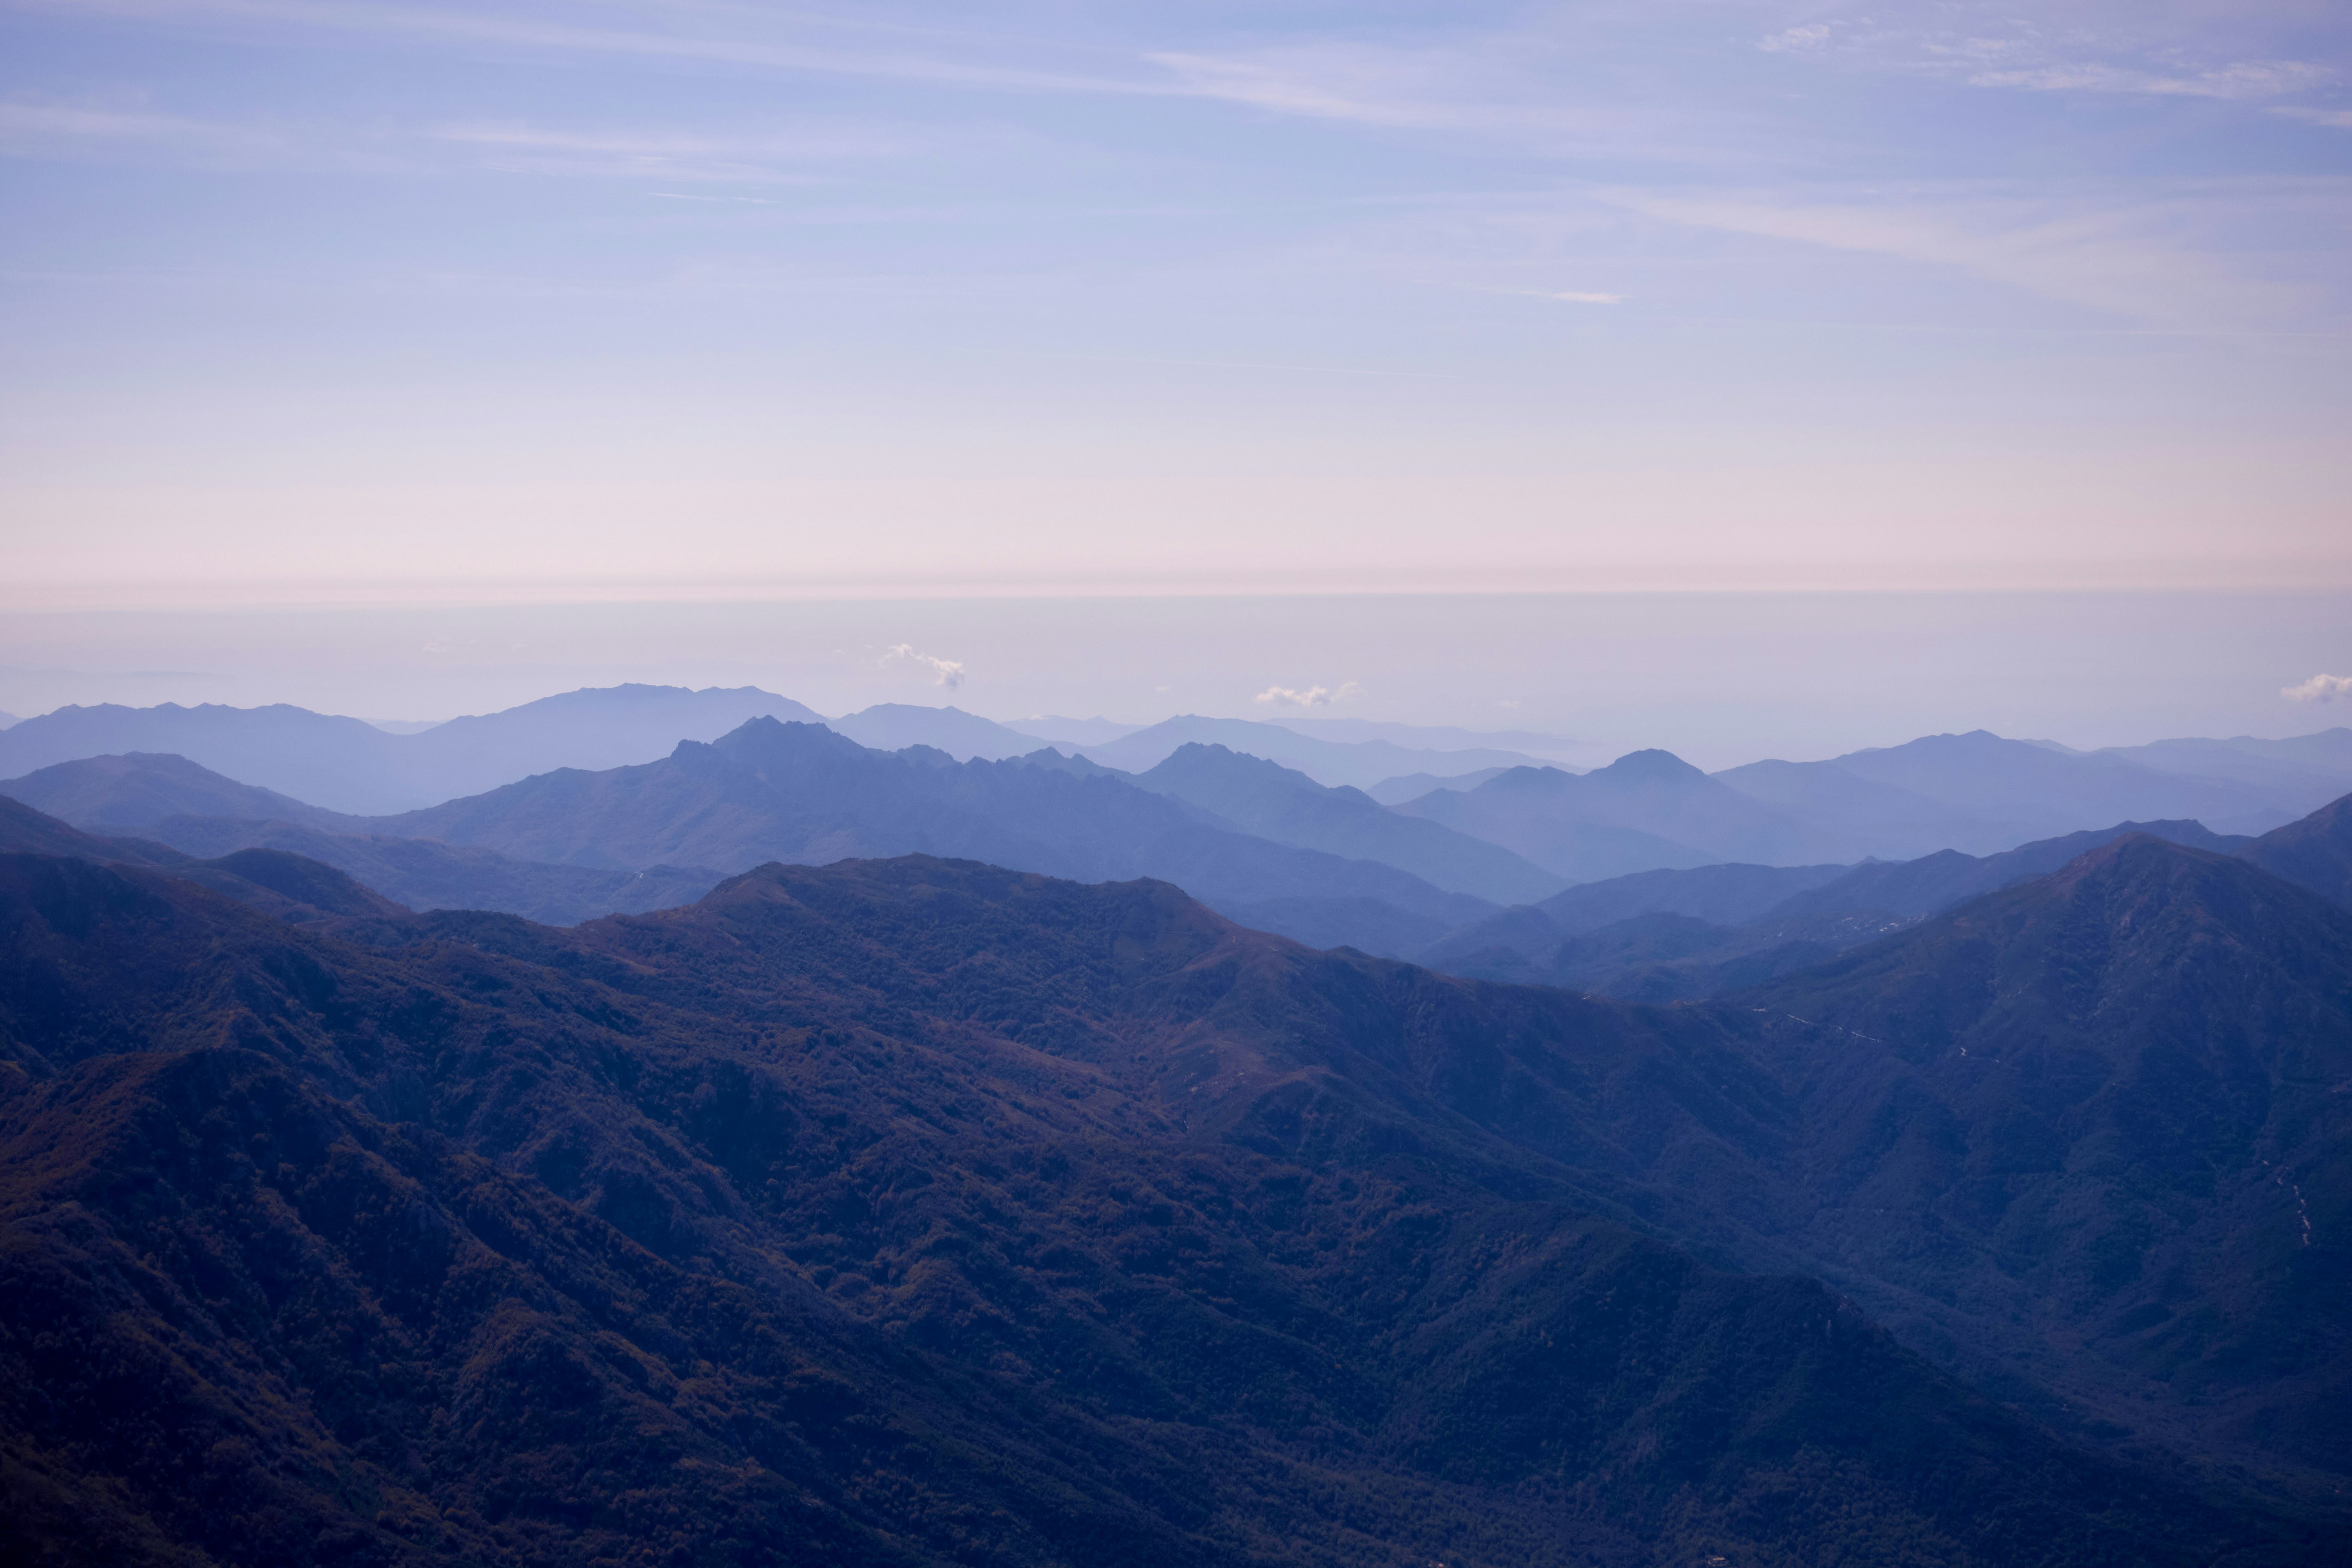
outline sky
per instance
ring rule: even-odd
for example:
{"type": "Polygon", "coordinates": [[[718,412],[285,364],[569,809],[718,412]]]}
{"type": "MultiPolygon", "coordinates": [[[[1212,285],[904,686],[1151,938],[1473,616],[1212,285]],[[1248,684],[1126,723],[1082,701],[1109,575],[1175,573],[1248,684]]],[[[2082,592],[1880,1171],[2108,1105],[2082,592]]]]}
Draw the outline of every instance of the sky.
{"type": "MultiPolygon", "coordinates": [[[[1179,670],[1235,596],[1263,598],[1216,700],[1248,712],[1259,689],[1357,684],[1370,716],[1470,723],[1479,701],[1547,702],[1578,722],[1569,689],[1472,696],[1540,661],[1538,605],[1630,595],[1612,624],[1751,627],[1724,658],[1837,730],[1854,705],[1806,647],[1818,593],[1850,594],[1839,626],[1900,626],[1921,594],[2028,641],[2036,670],[2066,667],[2073,605],[2099,603],[2105,661],[2171,668],[2178,618],[2249,627],[2161,703],[2082,694],[2049,717],[2135,714],[2163,733],[2224,711],[2270,733],[2317,727],[2280,689],[2352,663],[2352,7],[2321,3],[1836,4],[1698,0],[1583,5],[877,3],[831,9],[668,0],[0,0],[0,708],[129,693],[148,672],[198,671],[204,696],[446,712],[493,707],[514,667],[486,656],[463,684],[404,632],[392,665],[361,659],[377,628],[456,616],[528,643],[552,614],[584,651],[539,678],[609,666],[585,626],[667,626],[639,664],[775,675],[721,627],[815,618],[861,647],[957,641],[928,656],[997,670],[1001,710],[1066,695],[1143,716],[1161,680],[1089,685],[1054,666],[1179,670]],[[1275,606],[1307,617],[1362,658],[1297,658],[1275,606]],[[1416,676],[1367,680],[1400,596],[1433,599],[1386,662],[1416,676]],[[1110,657],[1039,641],[1047,625],[1093,627],[1110,657]]],[[[1986,674],[1871,721],[1948,729],[1969,711],[2042,711],[1986,674]]],[[[1707,691],[1647,683],[1657,700],[1700,711],[1707,691]]]]}

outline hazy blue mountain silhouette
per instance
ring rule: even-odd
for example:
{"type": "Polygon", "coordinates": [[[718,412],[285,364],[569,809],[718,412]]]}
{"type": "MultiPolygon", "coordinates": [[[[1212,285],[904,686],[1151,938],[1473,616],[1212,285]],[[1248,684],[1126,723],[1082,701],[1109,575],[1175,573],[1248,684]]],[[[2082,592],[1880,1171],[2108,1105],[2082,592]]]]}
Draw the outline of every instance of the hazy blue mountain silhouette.
{"type": "Polygon", "coordinates": [[[1909,859],[1948,848],[1982,855],[2106,822],[2187,819],[2226,824],[2279,805],[2265,790],[2247,784],[2170,773],[2115,754],[2071,752],[1979,731],[1924,737],[1896,747],[1865,750],[1815,763],[1761,762],[1723,771],[1712,776],[1795,817],[1843,832],[1860,854],[1909,859]]]}
{"type": "Polygon", "coordinates": [[[2101,748],[2095,754],[2114,757],[2171,773],[2250,786],[2289,816],[2298,818],[2352,790],[2352,728],[2338,727],[2317,733],[2279,740],[2241,736],[2225,739],[2169,739],[2136,746],[2101,748]]]}
{"type": "Polygon", "coordinates": [[[1397,806],[1439,788],[1465,791],[1473,789],[1508,770],[1500,765],[1451,775],[1424,773],[1398,775],[1366,787],[1365,794],[1384,805],[1397,806]]]}
{"type": "Polygon", "coordinates": [[[1500,847],[1425,820],[1398,815],[1352,787],[1326,788],[1301,773],[1220,746],[1192,742],[1133,780],[1139,787],[1188,801],[1244,831],[1279,843],[1394,866],[1441,888],[1507,905],[1529,902],[1559,890],[1561,879],[1500,847]]]}
{"type": "Polygon", "coordinates": [[[1037,740],[1052,743],[1083,746],[1107,743],[1149,727],[1145,724],[1114,721],[1098,715],[1086,719],[1055,715],[1042,715],[1032,718],[1009,721],[1007,727],[1037,740]]]}
{"type": "Polygon", "coordinates": [[[625,870],[520,860],[482,847],[377,833],[333,833],[287,822],[184,816],[165,818],[146,829],[151,836],[194,857],[219,857],[244,850],[261,849],[300,855],[331,866],[393,900],[414,910],[471,910],[508,912],[549,925],[568,926],[612,913],[636,913],[694,902],[723,879],[718,870],[665,865],[625,870]]]}
{"type": "Polygon", "coordinates": [[[1401,914],[1419,942],[1493,910],[1491,902],[1443,889],[1394,867],[1280,845],[1244,834],[1191,806],[1050,752],[1034,760],[961,763],[925,747],[880,753],[824,728],[757,718],[712,743],[685,742],[662,762],[596,773],[564,770],[376,824],[378,831],[492,848],[515,858],[628,870],[661,865],[709,865],[731,873],[772,859],[797,864],[912,853],[951,855],[1093,882],[1150,875],[1179,884],[1215,908],[1276,920],[1267,910],[1318,900],[1317,933],[1326,935],[1362,900],[1389,909],[1356,945],[1386,947],[1401,914]]]}
{"type": "Polygon", "coordinates": [[[1437,750],[1405,747],[1382,739],[1348,742],[1308,734],[1275,723],[1182,714],[1102,744],[1084,747],[1085,754],[1106,766],[1131,773],[1147,772],[1187,743],[1216,744],[1294,769],[1326,785],[1367,788],[1388,778],[1418,772],[1459,774],[1491,766],[1515,766],[1539,763],[1538,758],[1493,747],[1437,750]]]}
{"type": "Polygon", "coordinates": [[[1714,862],[1807,863],[1849,858],[1848,841],[1832,830],[1808,826],[1717,781],[1664,750],[1632,752],[1607,766],[1580,775],[1549,768],[1513,768],[1468,791],[1438,790],[1395,808],[1505,846],[1572,882],[1586,882],[1646,869],[1696,866],[1714,862]]]}
{"type": "Polygon", "coordinates": [[[282,821],[331,830],[357,826],[365,819],[328,811],[271,790],[243,784],[173,753],[136,752],[93,757],[53,764],[16,779],[0,781],[0,794],[30,805],[47,814],[94,833],[140,832],[171,816],[211,816],[282,821]]]}
{"type": "Polygon", "coordinates": [[[817,717],[796,702],[752,689],[704,689],[631,685],[564,693],[493,714],[457,719],[411,735],[391,735],[360,720],[319,714],[286,705],[245,710],[210,704],[191,708],[66,707],[0,731],[0,777],[15,777],[66,761],[136,752],[172,752],[220,773],[333,811],[362,815],[398,812],[470,794],[557,767],[606,768],[664,756],[681,739],[711,739],[757,714],[813,721],[817,717]]]}
{"type": "Polygon", "coordinates": [[[1444,970],[1468,959],[1485,961],[1472,973],[1492,974],[1493,955],[1499,950],[1533,961],[1568,939],[1647,915],[1671,915],[1713,927],[1736,927],[1756,921],[1791,896],[1843,878],[1852,868],[1842,865],[1773,867],[1733,862],[1683,869],[1654,869],[1579,885],[1523,908],[1510,909],[1453,932],[1414,959],[1444,970]]]}
{"type": "Polygon", "coordinates": [[[824,721],[831,728],[871,750],[895,751],[916,745],[930,746],[961,761],[976,758],[997,760],[1025,755],[1039,750],[1037,738],[952,707],[935,708],[893,703],[872,706],[855,714],[824,721]]]}
{"type": "Polygon", "coordinates": [[[719,872],[665,866],[623,870],[520,861],[487,849],[373,833],[372,820],[326,812],[269,791],[239,784],[176,756],[137,754],[60,763],[0,785],[0,792],[95,834],[134,834],[200,860],[257,848],[298,854],[333,867],[393,901],[413,910],[467,909],[502,910],[550,924],[566,925],[614,912],[634,912],[692,902],[721,879],[719,872]]]}
{"type": "Polygon", "coordinates": [[[474,913],[348,920],[330,932],[274,922],[157,874],[22,855],[0,867],[0,1429],[10,1493],[0,1541],[121,1560],[304,1561],[577,1563],[635,1553],[700,1563],[1251,1564],[1877,1563],[2276,1567],[2337,1557],[2348,1542],[2325,1397],[2338,1363],[2341,1196],[2320,1204],[2309,1248],[2265,1157],[2327,1180],[2341,1152],[2343,916],[2255,868],[2134,837],[2106,858],[1853,958],[1811,990],[1659,1012],[1465,981],[1238,931],[1162,884],[1082,886],[929,858],[758,869],[691,908],[561,931],[474,913]],[[1955,1363],[2012,1361],[1996,1399],[1965,1387],[1790,1265],[1813,1257],[1955,1363]],[[2175,1065],[2205,1070],[2169,1117],[2147,1104],[2175,1065]],[[2232,1492],[2242,1466],[2298,1483],[2270,1503],[2232,1492]],[[2210,1404],[2145,1384],[2168,1368],[2210,1404]]]}
{"type": "Polygon", "coordinates": [[[1353,718],[1310,717],[1304,714],[1276,714],[1265,721],[1312,737],[1340,742],[1386,741],[1411,749],[1445,752],[1478,749],[1517,750],[1548,759],[1563,751],[1579,749],[1584,744],[1571,738],[1545,732],[1513,730],[1482,731],[1455,726],[1424,725],[1353,718]]]}

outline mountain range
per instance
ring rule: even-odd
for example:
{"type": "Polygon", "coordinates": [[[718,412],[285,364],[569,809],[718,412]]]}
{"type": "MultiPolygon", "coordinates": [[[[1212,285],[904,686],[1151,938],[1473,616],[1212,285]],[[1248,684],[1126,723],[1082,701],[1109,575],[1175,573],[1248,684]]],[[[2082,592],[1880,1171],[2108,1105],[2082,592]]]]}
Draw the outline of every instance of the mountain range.
{"type": "Polygon", "coordinates": [[[1100,765],[1138,773],[1155,767],[1185,744],[1213,744],[1281,764],[1326,785],[1368,789],[1390,778],[1421,772],[1457,775],[1487,767],[1537,764],[1540,760],[1517,752],[1480,746],[1441,750],[1401,745],[1389,739],[1336,740],[1271,722],[1181,715],[1103,743],[1076,748],[1100,765]]]}
{"type": "Polygon", "coordinates": [[[1799,974],[1719,1002],[1657,1009],[1447,975],[1240,930],[1160,882],[1087,885],[924,857],[756,868],[686,908],[554,930],[499,914],[373,911],[289,923],[156,868],[53,853],[0,858],[0,1541],[24,1562],[714,1563],[1621,1565],[1795,1563],[2285,1565],[2344,1555],[2352,1112],[2352,914],[2246,860],[2134,833],[1799,974]]]}
{"type": "Polygon", "coordinates": [[[798,703],[752,688],[689,689],[630,685],[561,694],[493,714],[455,719],[412,734],[393,735],[361,720],[323,715],[285,705],[243,710],[213,704],[133,709],[112,705],[62,708],[0,731],[0,776],[12,777],[71,760],[137,752],[173,753],[226,776],[333,811],[361,816],[395,813],[482,791],[557,767],[608,768],[665,756],[682,739],[712,739],[759,715],[816,722],[817,716],[798,703]]]}
{"type": "Polygon", "coordinates": [[[1811,763],[1759,762],[1710,775],[1731,793],[1707,792],[1669,752],[1633,752],[1595,786],[1565,786],[1575,772],[1498,744],[1562,745],[1555,737],[1293,717],[1269,721],[1182,717],[1143,728],[1095,721],[998,722],[955,709],[887,703],[827,721],[788,699],[761,691],[631,686],[572,692],[503,711],[391,734],[376,725],[288,708],[65,708],[0,731],[0,778],[102,755],[174,753],[226,777],[344,816],[381,816],[429,806],[564,767],[595,771],[664,759],[680,740],[713,741],[754,715],[824,723],[875,750],[929,746],[961,761],[1034,755],[1034,734],[1116,772],[1147,773],[1186,744],[1221,745],[1496,844],[1569,881],[1732,860],[1788,864],[1916,858],[1948,848],[1980,855],[2116,821],[2195,819],[2224,833],[2263,833],[2352,789],[2352,730],[2284,740],[2178,740],[2092,752],[1972,731],[1811,763]],[[1643,774],[1637,789],[1612,788],[1631,772],[1643,774]]]}
{"type": "Polygon", "coordinates": [[[2259,838],[2213,834],[2195,821],[2130,823],[2064,836],[1981,858],[1948,850],[1911,861],[1796,868],[1732,865],[1643,873],[1577,887],[1528,908],[1509,910],[1453,932],[1414,956],[1421,962],[1464,975],[1556,984],[1629,999],[1660,1002],[1718,994],[1797,970],[1979,897],[2040,878],[2099,847],[2136,833],[2244,859],[2344,907],[2352,908],[2352,795],[2259,838]]]}
{"type": "Polygon", "coordinates": [[[1321,946],[1351,945],[1390,954],[1412,951],[1496,908],[1479,890],[1517,900],[1553,890],[1558,880],[1496,847],[1387,812],[1353,791],[1333,791],[1258,760],[1199,747],[1147,783],[1046,749],[1011,763],[962,763],[924,747],[881,753],[822,727],[755,721],[709,746],[688,742],[663,762],[595,773],[563,769],[423,812],[382,818],[336,815],[221,777],[181,758],[139,754],[59,763],[0,785],[4,793],[97,833],[133,833],[205,858],[259,847],[301,853],[334,866],[410,908],[486,907],[559,923],[692,900],[726,874],[772,859],[806,861],[919,849],[1037,866],[1091,880],[1149,873],[1179,880],[1229,914],[1321,946]],[[1251,819],[1246,826],[1215,811],[1219,805],[1251,819]]]}

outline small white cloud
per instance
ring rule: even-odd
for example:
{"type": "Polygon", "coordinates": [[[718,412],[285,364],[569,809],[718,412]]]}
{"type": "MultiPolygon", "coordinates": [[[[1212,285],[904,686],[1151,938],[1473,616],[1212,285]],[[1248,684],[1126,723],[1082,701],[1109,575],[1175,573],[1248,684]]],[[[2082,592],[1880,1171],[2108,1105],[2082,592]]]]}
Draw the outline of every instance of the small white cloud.
{"type": "Polygon", "coordinates": [[[1601,305],[1615,305],[1623,302],[1624,296],[1613,293],[1574,291],[1560,291],[1543,294],[1543,298],[1563,302],[1601,305]]]}
{"type": "Polygon", "coordinates": [[[920,653],[908,644],[899,644],[887,648],[885,659],[906,661],[928,668],[934,673],[936,684],[950,689],[960,689],[967,675],[963,663],[920,653]]]}
{"type": "Polygon", "coordinates": [[[1352,699],[1362,695],[1362,688],[1357,683],[1349,680],[1335,690],[1318,684],[1301,690],[1274,685],[1253,699],[1256,703],[1273,706],[1306,708],[1327,706],[1336,701],[1352,699]]]}
{"type": "Polygon", "coordinates": [[[1493,702],[1494,706],[1505,709],[1516,710],[1521,706],[1521,700],[1512,699],[1496,699],[1493,702]]]}
{"type": "Polygon", "coordinates": [[[2320,673],[2296,685],[2281,689],[2281,695],[2290,700],[2300,701],[2330,702],[2339,698],[2352,698],[2352,677],[2320,673]]]}
{"type": "Polygon", "coordinates": [[[2272,112],[2303,121],[2309,123],[2338,129],[2352,130],[2352,109],[2330,110],[2295,106],[2275,107],[2272,112]]]}

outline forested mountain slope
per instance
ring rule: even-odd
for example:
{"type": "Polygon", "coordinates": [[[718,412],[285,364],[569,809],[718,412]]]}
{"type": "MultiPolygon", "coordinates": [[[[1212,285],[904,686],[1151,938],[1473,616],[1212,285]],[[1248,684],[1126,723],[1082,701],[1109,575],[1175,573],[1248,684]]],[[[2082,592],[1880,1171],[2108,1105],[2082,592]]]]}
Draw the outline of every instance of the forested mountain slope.
{"type": "Polygon", "coordinates": [[[924,858],[754,871],[691,908],[556,931],[506,917],[441,914],[289,927],[150,871],[23,855],[0,858],[0,1418],[12,1548],[135,1562],[685,1561],[868,1563],[2290,1563],[2343,1547],[2342,1521],[2315,1500],[2257,1501],[2163,1458],[2095,1452],[1937,1373],[1819,1284],[1738,1267],[1771,1200],[1751,1173],[1801,1184],[1805,1080],[1754,1012],[1626,1008],[1538,989],[1486,986],[1240,931],[1160,884],[1088,887],[924,858]]]}

